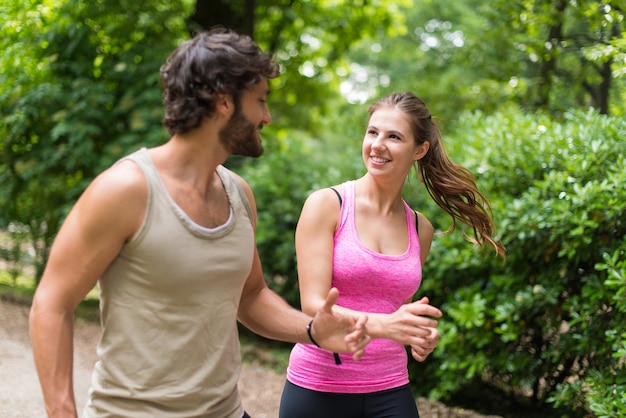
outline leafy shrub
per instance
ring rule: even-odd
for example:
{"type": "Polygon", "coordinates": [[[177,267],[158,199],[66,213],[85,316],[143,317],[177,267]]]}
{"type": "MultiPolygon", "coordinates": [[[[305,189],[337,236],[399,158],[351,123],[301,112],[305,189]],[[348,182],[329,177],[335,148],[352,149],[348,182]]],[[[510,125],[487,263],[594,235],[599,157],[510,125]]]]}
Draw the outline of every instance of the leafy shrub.
{"type": "MultiPolygon", "coordinates": [[[[624,414],[625,340],[624,326],[626,322],[624,265],[626,242],[626,121],[589,112],[573,111],[557,121],[540,115],[528,115],[513,109],[489,117],[476,113],[461,120],[448,147],[453,158],[476,173],[479,186],[491,199],[500,234],[508,250],[506,264],[471,246],[457,233],[437,239],[425,268],[424,291],[444,310],[440,345],[432,359],[424,365],[411,365],[413,377],[432,373],[438,376],[437,382],[424,382],[418,378],[421,390],[430,390],[432,396],[447,397],[476,380],[489,383],[512,395],[528,397],[534,406],[549,402],[580,410],[593,410],[600,416],[613,416],[617,407],[624,414]]],[[[437,214],[431,217],[440,223],[446,220],[437,214]]]]}

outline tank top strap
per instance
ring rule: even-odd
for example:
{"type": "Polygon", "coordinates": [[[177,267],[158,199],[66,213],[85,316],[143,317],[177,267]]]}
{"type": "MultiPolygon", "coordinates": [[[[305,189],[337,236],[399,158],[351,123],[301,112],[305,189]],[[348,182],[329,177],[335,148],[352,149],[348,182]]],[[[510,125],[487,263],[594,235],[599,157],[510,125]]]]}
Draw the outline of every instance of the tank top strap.
{"type": "Polygon", "coordinates": [[[254,219],[250,202],[240,182],[231,170],[221,165],[217,166],[217,172],[223,183],[229,199],[231,199],[231,206],[236,208],[243,204],[246,213],[251,222],[254,219]]]}
{"type": "Polygon", "coordinates": [[[417,213],[403,200],[407,222],[408,229],[409,247],[416,246],[418,254],[420,253],[420,248],[418,228],[417,213]]]}
{"type": "Polygon", "coordinates": [[[162,184],[157,170],[153,163],[146,147],[143,147],[138,150],[118,160],[117,163],[127,160],[133,161],[142,171],[146,179],[148,187],[149,198],[155,194],[155,192],[162,192],[166,193],[166,189],[159,190],[162,184]]]}
{"type": "Polygon", "coordinates": [[[338,231],[343,228],[350,218],[349,214],[354,212],[355,198],[355,181],[353,180],[343,182],[342,187],[343,200],[340,211],[340,223],[338,229],[338,231]]]}

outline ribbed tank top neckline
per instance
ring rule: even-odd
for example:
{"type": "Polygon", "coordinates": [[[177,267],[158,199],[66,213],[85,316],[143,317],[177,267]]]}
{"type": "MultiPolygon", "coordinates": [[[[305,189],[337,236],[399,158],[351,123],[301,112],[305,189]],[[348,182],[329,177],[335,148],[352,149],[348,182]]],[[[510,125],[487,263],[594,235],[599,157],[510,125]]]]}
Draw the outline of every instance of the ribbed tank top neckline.
{"type": "Polygon", "coordinates": [[[176,215],[179,220],[190,232],[199,237],[208,238],[219,238],[229,233],[235,226],[235,219],[233,211],[234,204],[233,199],[238,199],[238,195],[235,191],[233,182],[230,176],[224,173],[225,168],[221,165],[217,166],[216,171],[221,180],[229,201],[229,217],[225,223],[215,228],[210,228],[204,227],[194,222],[174,200],[169,193],[149,153],[147,148],[142,148],[135,154],[135,158],[128,158],[137,162],[144,173],[148,182],[149,202],[154,198],[161,197],[165,199],[176,215]]]}
{"type": "Polygon", "coordinates": [[[410,257],[415,245],[419,245],[418,239],[415,227],[415,220],[413,211],[403,199],[403,202],[407,223],[408,244],[406,250],[401,254],[390,255],[377,252],[368,247],[360,240],[356,226],[356,193],[355,189],[356,185],[356,180],[351,180],[343,183],[342,187],[344,204],[341,205],[340,216],[340,224],[336,233],[337,236],[343,229],[347,228],[344,232],[352,234],[355,243],[361,250],[375,257],[390,260],[401,260],[410,257]]]}

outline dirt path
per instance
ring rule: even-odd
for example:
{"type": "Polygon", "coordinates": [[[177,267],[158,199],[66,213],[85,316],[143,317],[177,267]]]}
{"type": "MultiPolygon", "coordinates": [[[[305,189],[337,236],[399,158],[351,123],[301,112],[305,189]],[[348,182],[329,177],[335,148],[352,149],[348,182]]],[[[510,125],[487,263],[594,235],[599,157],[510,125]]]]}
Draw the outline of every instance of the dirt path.
{"type": "MultiPolygon", "coordinates": [[[[9,303],[0,299],[0,418],[45,418],[42,396],[33,361],[31,347],[28,335],[28,306],[9,303]]],[[[285,376],[258,365],[244,364],[239,384],[244,406],[253,418],[277,418],[277,412],[285,376]]],[[[98,325],[91,323],[77,323],[75,330],[75,339],[74,380],[76,399],[79,410],[85,405],[92,367],[96,360],[95,348],[100,331],[98,325]]],[[[499,418],[492,416],[483,416],[470,411],[454,408],[448,408],[439,403],[421,398],[417,400],[421,418],[499,418]]]]}
{"type": "MultiPolygon", "coordinates": [[[[28,333],[28,306],[10,303],[0,300],[0,418],[45,418],[42,396],[34,365],[28,333]]],[[[254,418],[269,418],[276,417],[276,412],[284,382],[284,376],[259,366],[247,364],[243,367],[239,386],[245,407],[254,418]]],[[[99,325],[91,323],[78,323],[75,328],[75,339],[74,380],[76,400],[80,412],[85,404],[93,366],[96,360],[95,349],[100,332],[99,325]]]]}

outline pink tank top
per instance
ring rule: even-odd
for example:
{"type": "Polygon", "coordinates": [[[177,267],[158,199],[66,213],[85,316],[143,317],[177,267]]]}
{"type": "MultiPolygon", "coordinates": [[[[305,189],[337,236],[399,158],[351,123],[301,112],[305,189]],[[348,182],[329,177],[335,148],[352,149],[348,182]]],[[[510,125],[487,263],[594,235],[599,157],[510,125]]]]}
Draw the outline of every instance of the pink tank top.
{"type": "MultiPolygon", "coordinates": [[[[337,305],[364,312],[379,313],[392,313],[413,296],[421,284],[422,272],[419,241],[415,223],[415,212],[404,202],[408,228],[408,247],[405,253],[400,255],[385,255],[372,251],[359,241],[355,225],[355,181],[343,183],[343,201],[340,214],[340,225],[334,238],[333,269],[332,285],[338,288],[340,294],[337,305]]],[[[399,387],[409,383],[407,365],[408,357],[404,345],[385,339],[375,339],[367,346],[365,355],[358,361],[353,361],[350,354],[340,354],[342,364],[337,365],[333,359],[333,353],[309,344],[296,344],[291,353],[286,378],[295,385],[317,391],[340,393],[367,393],[399,387]]]]}

